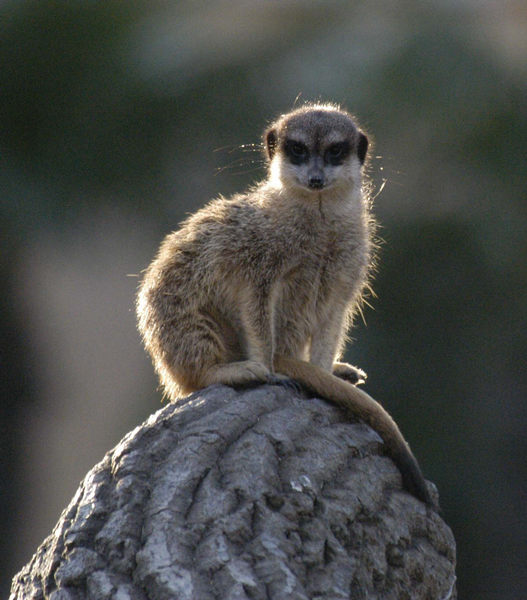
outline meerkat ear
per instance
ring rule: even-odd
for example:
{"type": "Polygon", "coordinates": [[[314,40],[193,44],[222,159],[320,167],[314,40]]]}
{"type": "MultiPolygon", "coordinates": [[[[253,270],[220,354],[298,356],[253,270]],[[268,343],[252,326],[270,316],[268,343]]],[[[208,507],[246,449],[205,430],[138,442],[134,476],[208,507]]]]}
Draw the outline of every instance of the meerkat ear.
{"type": "Polygon", "coordinates": [[[364,164],[368,148],[368,140],[367,136],[363,133],[359,131],[359,138],[357,146],[357,154],[361,164],[364,164]]]}
{"type": "Polygon", "coordinates": [[[276,149],[277,141],[277,132],[275,128],[271,128],[266,131],[264,136],[266,152],[269,160],[272,160],[276,149]]]}

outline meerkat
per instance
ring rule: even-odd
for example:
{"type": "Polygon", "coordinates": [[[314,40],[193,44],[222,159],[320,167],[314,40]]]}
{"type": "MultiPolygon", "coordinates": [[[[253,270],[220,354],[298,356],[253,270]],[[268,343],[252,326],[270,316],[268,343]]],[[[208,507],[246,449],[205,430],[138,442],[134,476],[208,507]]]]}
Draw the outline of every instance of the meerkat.
{"type": "Polygon", "coordinates": [[[268,177],[244,194],[216,198],[181,224],[180,229],[167,236],[152,264],[147,269],[139,289],[137,307],[139,330],[167,396],[173,400],[215,383],[236,386],[276,381],[277,376],[289,377],[314,394],[338,404],[374,428],[382,438],[388,453],[399,467],[406,489],[430,505],[431,498],[416,460],[394,421],[378,402],[354,386],[366,377],[362,370],[340,361],[347,333],[367,284],[372,262],[374,223],[362,173],[368,150],[368,138],[347,112],[331,104],[308,104],[278,118],[265,132],[263,140],[268,164],[268,177]]]}

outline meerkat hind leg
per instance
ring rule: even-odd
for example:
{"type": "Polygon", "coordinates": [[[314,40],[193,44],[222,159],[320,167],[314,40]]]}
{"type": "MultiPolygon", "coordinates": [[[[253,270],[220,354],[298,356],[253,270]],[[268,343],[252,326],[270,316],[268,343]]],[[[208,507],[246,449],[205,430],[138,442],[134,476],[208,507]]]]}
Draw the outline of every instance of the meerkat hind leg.
{"type": "Polygon", "coordinates": [[[243,361],[217,364],[211,367],[203,374],[202,378],[204,386],[215,384],[222,384],[234,387],[248,385],[255,383],[267,382],[271,375],[269,369],[263,364],[259,362],[251,360],[245,360],[243,361]]]}

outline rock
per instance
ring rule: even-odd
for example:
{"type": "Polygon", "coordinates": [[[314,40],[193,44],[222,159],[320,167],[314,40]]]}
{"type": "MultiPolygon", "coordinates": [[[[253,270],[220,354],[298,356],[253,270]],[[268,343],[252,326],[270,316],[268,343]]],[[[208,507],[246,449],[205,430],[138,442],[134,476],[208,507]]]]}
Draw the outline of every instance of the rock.
{"type": "Polygon", "coordinates": [[[308,399],[286,386],[271,385],[239,391],[216,385],[162,409],[129,434],[90,471],[55,528],[30,561],[12,581],[11,600],[51,598],[55,600],[112,598],[116,600],[221,599],[237,600],[380,599],[455,599],[455,543],[451,531],[436,512],[402,490],[398,468],[384,455],[380,437],[366,425],[349,422],[343,412],[321,399],[308,399]]]}

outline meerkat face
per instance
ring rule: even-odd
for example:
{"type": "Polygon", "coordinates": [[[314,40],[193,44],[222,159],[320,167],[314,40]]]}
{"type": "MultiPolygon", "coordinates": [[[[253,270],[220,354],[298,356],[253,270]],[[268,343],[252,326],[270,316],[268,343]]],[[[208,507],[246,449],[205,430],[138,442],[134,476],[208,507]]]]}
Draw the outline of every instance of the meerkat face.
{"type": "Polygon", "coordinates": [[[355,125],[350,115],[332,106],[316,105],[302,108],[282,117],[268,129],[265,135],[267,154],[270,161],[270,177],[275,184],[284,187],[320,193],[326,190],[349,189],[361,183],[361,169],[364,163],[368,147],[368,139],[355,125]]]}

